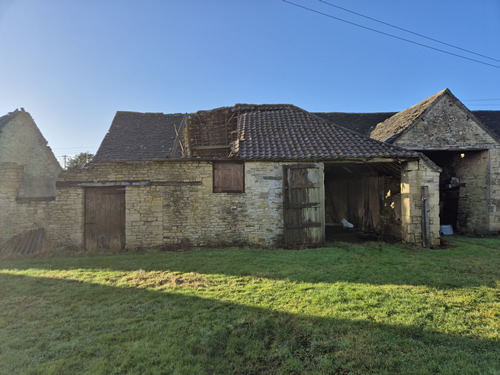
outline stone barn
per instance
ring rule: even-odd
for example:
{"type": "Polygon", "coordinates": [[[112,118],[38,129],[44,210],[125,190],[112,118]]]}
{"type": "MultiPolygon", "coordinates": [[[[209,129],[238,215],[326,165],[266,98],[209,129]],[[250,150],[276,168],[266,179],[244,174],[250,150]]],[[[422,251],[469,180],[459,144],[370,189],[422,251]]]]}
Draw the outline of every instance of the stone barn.
{"type": "Polygon", "coordinates": [[[358,228],[380,234],[396,236],[405,241],[427,246],[439,244],[439,168],[431,160],[415,151],[380,142],[339,126],[292,105],[238,105],[188,114],[118,112],[94,159],[82,169],[64,172],[56,183],[63,196],[72,198],[71,208],[74,216],[71,239],[88,248],[112,247],[127,248],[192,245],[196,246],[245,245],[269,247],[304,247],[322,245],[328,233],[345,219],[358,228]]]}
{"type": "Polygon", "coordinates": [[[446,89],[399,113],[373,113],[357,114],[335,113],[318,113],[317,115],[331,122],[343,125],[384,143],[419,152],[424,154],[442,169],[439,183],[440,205],[440,221],[442,225],[452,225],[456,231],[473,234],[494,234],[500,232],[500,111],[469,111],[449,90],[446,89]]]}
{"type": "Polygon", "coordinates": [[[50,220],[51,204],[56,198],[56,180],[62,169],[30,114],[22,109],[10,113],[0,118],[0,246],[7,240],[12,237],[34,229],[46,227],[50,220]]]}

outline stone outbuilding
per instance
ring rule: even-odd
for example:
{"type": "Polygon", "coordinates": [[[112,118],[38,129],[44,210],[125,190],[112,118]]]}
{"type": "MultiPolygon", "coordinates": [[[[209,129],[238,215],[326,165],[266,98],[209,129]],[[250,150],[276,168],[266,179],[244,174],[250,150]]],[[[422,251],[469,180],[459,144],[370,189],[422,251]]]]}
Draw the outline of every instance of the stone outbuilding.
{"type": "MultiPolygon", "coordinates": [[[[82,169],[64,172],[57,181],[58,194],[70,207],[74,218],[64,231],[72,233],[71,239],[75,244],[89,249],[103,247],[127,248],[173,246],[189,243],[195,246],[246,245],[269,247],[301,247],[322,245],[330,231],[339,226],[342,219],[346,219],[356,227],[383,235],[395,236],[405,241],[428,246],[439,244],[439,167],[420,153],[365,137],[292,105],[238,105],[188,114],[118,112],[94,159],[82,169]]],[[[67,242],[71,237],[58,237],[67,242]]]]}
{"type": "Polygon", "coordinates": [[[0,245],[11,237],[36,228],[46,227],[50,220],[51,204],[56,198],[56,180],[62,169],[30,114],[22,109],[10,113],[0,118],[0,241],[0,245]]]}
{"type": "Polygon", "coordinates": [[[440,203],[440,225],[451,225],[456,231],[473,234],[497,234],[500,230],[500,111],[470,111],[447,89],[446,89],[399,113],[373,113],[357,114],[335,113],[318,113],[317,115],[331,122],[343,125],[384,143],[419,152],[424,154],[442,169],[439,185],[440,203]]]}

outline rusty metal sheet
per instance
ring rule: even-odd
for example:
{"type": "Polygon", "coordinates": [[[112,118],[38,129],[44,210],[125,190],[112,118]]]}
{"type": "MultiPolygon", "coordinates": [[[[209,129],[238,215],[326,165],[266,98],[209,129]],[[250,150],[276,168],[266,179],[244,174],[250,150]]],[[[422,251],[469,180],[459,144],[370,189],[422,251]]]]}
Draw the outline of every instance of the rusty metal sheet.
{"type": "Polygon", "coordinates": [[[15,236],[8,240],[6,244],[2,247],[2,252],[6,254],[11,254],[28,255],[35,254],[39,252],[42,246],[42,242],[44,233],[44,228],[37,228],[39,229],[34,229],[15,236]]]}

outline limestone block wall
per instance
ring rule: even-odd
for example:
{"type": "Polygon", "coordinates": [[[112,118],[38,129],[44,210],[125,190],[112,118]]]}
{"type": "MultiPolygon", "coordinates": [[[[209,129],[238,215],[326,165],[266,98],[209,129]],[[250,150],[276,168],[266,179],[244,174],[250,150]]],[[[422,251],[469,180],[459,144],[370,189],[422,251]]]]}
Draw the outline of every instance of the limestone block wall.
{"type": "Polygon", "coordinates": [[[126,228],[126,243],[129,248],[158,246],[163,243],[164,220],[163,222],[164,201],[169,199],[165,187],[155,186],[147,187],[126,187],[126,202],[125,206],[126,218],[125,224],[126,228]]]}
{"type": "Polygon", "coordinates": [[[7,115],[0,131],[0,247],[11,237],[43,226],[46,230],[53,219],[52,213],[55,206],[56,186],[56,179],[62,169],[48,146],[46,141],[30,115],[22,110],[7,115]]]}
{"type": "Polygon", "coordinates": [[[0,143],[0,163],[15,163],[24,167],[22,185],[18,192],[19,197],[55,197],[55,182],[58,175],[62,169],[47,144],[47,142],[32,119],[29,113],[22,111],[9,114],[10,120],[1,130],[0,143]]]}
{"type": "Polygon", "coordinates": [[[60,178],[61,185],[79,189],[97,184],[124,185],[126,190],[125,198],[126,210],[126,246],[130,248],[155,246],[178,243],[183,239],[188,239],[192,245],[205,246],[247,244],[268,247],[282,245],[284,233],[283,221],[282,163],[258,162],[245,162],[245,193],[213,193],[213,178],[212,163],[205,161],[153,161],[144,162],[94,163],[81,170],[66,172],[60,178]]]}
{"type": "MultiPolygon", "coordinates": [[[[185,238],[194,246],[246,245],[269,247],[281,247],[284,239],[283,208],[283,163],[265,162],[245,162],[245,191],[241,193],[213,193],[213,176],[212,163],[205,161],[155,161],[142,162],[94,163],[81,170],[66,171],[59,176],[56,199],[52,201],[27,201],[23,203],[16,202],[17,189],[0,189],[0,204],[4,209],[0,210],[0,242],[11,236],[27,230],[43,226],[46,230],[47,239],[55,245],[84,247],[85,188],[93,186],[125,186],[126,219],[125,226],[126,246],[130,248],[160,246],[164,244],[177,244],[185,238]]],[[[403,169],[401,188],[402,237],[406,242],[421,243],[421,207],[420,186],[427,185],[431,193],[429,198],[432,210],[431,223],[432,244],[439,244],[438,190],[440,173],[422,161],[407,163],[403,169]]],[[[5,163],[0,165],[2,176],[20,182],[23,174],[19,165],[5,163]]]]}
{"type": "Polygon", "coordinates": [[[440,149],[438,150],[468,148],[485,149],[493,147],[497,142],[485,128],[479,125],[475,118],[467,111],[456,105],[451,98],[447,96],[443,96],[434,105],[430,111],[422,118],[407,132],[402,134],[397,140],[395,144],[402,147],[419,150],[440,149]]]}
{"type": "MultiPolygon", "coordinates": [[[[458,105],[451,96],[442,96],[427,113],[394,143],[398,146],[411,149],[432,151],[433,150],[460,152],[465,154],[465,158],[455,157],[452,167],[456,175],[465,186],[460,187],[460,193],[458,207],[457,229],[462,232],[474,234],[484,234],[495,233],[500,230],[500,214],[496,212],[500,207],[500,192],[498,186],[500,161],[499,156],[499,143],[493,134],[479,123],[473,115],[462,106],[458,105]]],[[[450,169],[450,166],[442,166],[450,169]]]]}
{"type": "Polygon", "coordinates": [[[49,203],[48,210],[50,214],[45,223],[45,228],[47,232],[47,237],[51,244],[55,246],[78,247],[83,247],[84,243],[84,189],[79,187],[58,187],[55,201],[49,203]]]}
{"type": "Polygon", "coordinates": [[[457,229],[461,232],[475,234],[489,233],[489,220],[488,197],[490,189],[489,182],[489,150],[484,151],[466,152],[456,155],[453,163],[456,174],[463,186],[460,187],[459,192],[457,223],[457,229]]]}
{"type": "Polygon", "coordinates": [[[428,186],[429,190],[429,196],[425,198],[429,201],[430,211],[430,222],[431,246],[438,246],[440,242],[439,196],[439,170],[424,159],[408,162],[403,164],[401,176],[401,204],[402,240],[409,243],[422,244],[422,203],[421,186],[428,186]]]}
{"type": "Polygon", "coordinates": [[[500,233],[500,147],[496,147],[493,149],[489,150],[488,154],[489,166],[489,174],[487,180],[489,188],[488,195],[488,205],[487,209],[488,213],[489,231],[493,233],[500,233]]]}
{"type": "Polygon", "coordinates": [[[23,171],[24,167],[16,163],[0,163],[0,246],[11,237],[33,229],[46,226],[50,219],[53,205],[53,201],[35,200],[28,200],[18,201],[20,188],[22,190],[23,171]]]}
{"type": "Polygon", "coordinates": [[[0,241],[0,245],[8,239],[11,235],[15,235],[19,233],[15,228],[15,224],[12,220],[13,213],[12,209],[16,204],[16,198],[18,194],[23,173],[23,166],[13,163],[2,162],[4,163],[0,163],[0,241]]]}

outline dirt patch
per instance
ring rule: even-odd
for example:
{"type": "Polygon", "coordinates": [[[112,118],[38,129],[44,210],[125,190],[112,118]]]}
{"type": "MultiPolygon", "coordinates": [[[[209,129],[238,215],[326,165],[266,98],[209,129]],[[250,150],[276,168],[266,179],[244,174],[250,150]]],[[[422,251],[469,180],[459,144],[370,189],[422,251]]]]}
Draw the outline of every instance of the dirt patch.
{"type": "Polygon", "coordinates": [[[155,288],[162,287],[204,287],[207,283],[207,279],[202,275],[194,272],[188,273],[166,272],[155,271],[147,272],[143,270],[138,271],[130,274],[122,279],[128,286],[135,287],[155,288]]]}

